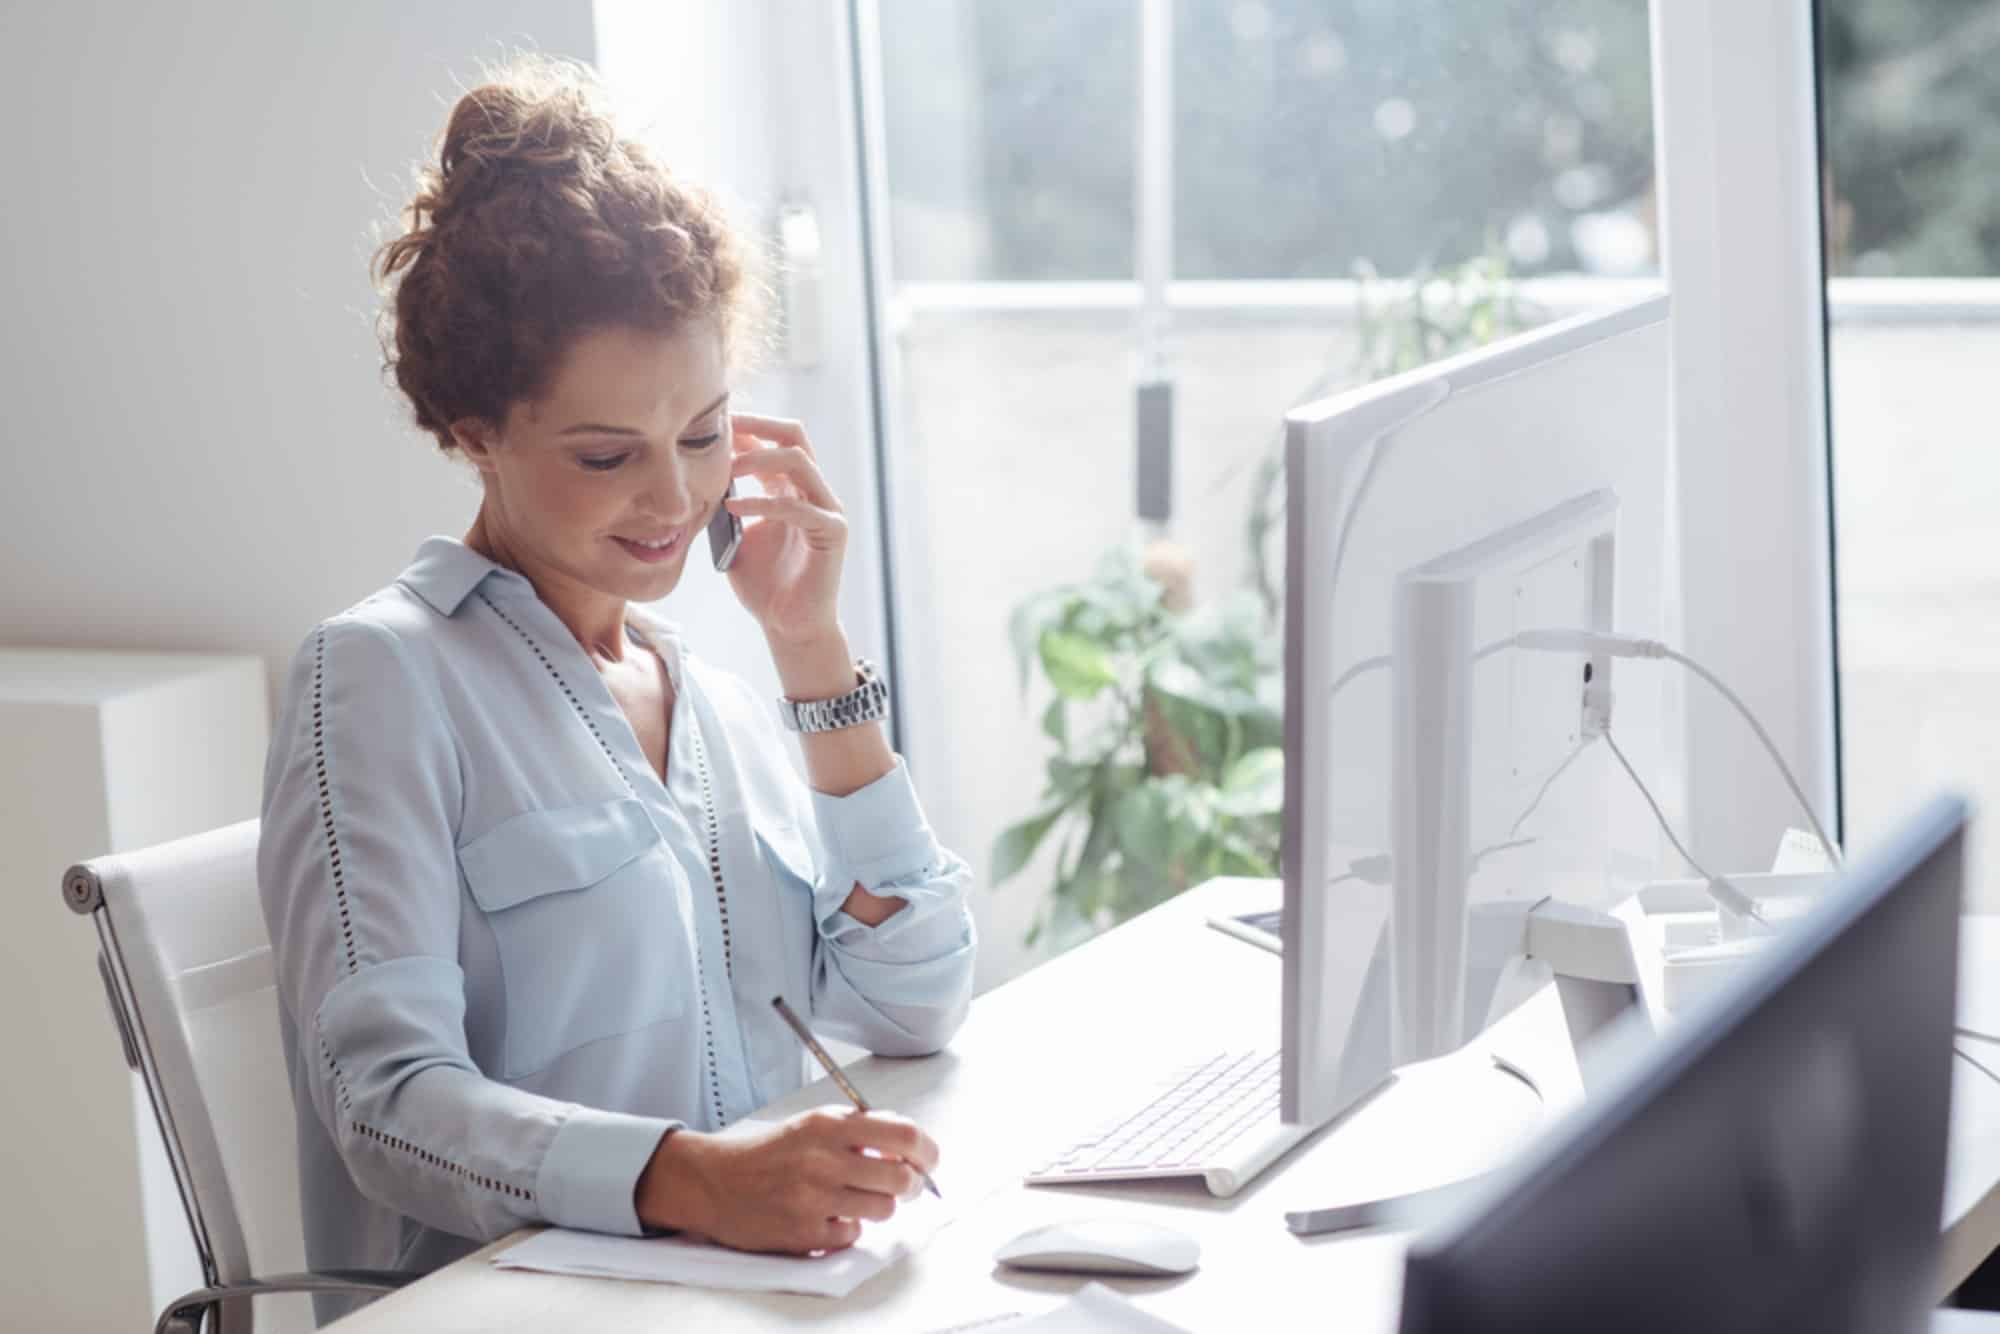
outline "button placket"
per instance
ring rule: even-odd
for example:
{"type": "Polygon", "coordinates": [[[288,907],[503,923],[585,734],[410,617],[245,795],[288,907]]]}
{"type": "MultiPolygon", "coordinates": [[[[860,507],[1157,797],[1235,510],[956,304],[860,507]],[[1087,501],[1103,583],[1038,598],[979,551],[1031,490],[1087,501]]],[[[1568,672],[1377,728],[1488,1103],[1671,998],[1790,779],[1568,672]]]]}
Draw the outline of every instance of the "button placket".
{"type": "MultiPolygon", "coordinates": [[[[557,647],[548,650],[522,623],[523,618],[501,608],[481,589],[476,595],[529,649],[598,745],[628,793],[638,798],[670,852],[674,841],[658,827],[662,812],[674,810],[675,804],[645,755],[631,723],[568,629],[558,621],[557,632],[548,632],[557,647]],[[582,661],[584,686],[579,692],[564,676],[553,657],[565,654],[582,661]]],[[[716,997],[728,1023],[735,1024],[735,1012],[727,977],[712,978],[709,960],[723,953],[708,929],[718,914],[702,910],[698,893],[690,901],[699,1010],[702,1018],[707,1086],[705,1099],[719,1128],[729,1123],[716,1035],[719,1026],[716,997]]],[[[669,774],[673,773],[672,753],[681,745],[685,707],[685,690],[677,687],[669,723],[669,774]]],[[[552,620],[555,614],[536,598],[535,609],[552,620]]],[[[739,1107],[749,1110],[739,1090],[731,1090],[739,1107]]],[[[711,896],[720,904],[720,888],[712,883],[711,896]]]]}
{"type": "MultiPolygon", "coordinates": [[[[723,960],[722,976],[712,978],[716,1029],[737,1034],[733,1060],[723,1062],[719,1048],[711,1048],[711,1069],[722,1105],[734,1109],[727,1119],[736,1119],[756,1106],[748,1080],[747,1065],[734,992],[732,946],[729,940],[728,878],[723,866],[719,811],[715,802],[714,776],[708,755],[706,717],[685,682],[677,692],[670,735],[669,787],[660,788],[661,797],[689,831],[693,846],[702,852],[714,911],[696,915],[706,948],[705,957],[723,960]]],[[[691,879],[700,873],[690,867],[691,879]]]]}

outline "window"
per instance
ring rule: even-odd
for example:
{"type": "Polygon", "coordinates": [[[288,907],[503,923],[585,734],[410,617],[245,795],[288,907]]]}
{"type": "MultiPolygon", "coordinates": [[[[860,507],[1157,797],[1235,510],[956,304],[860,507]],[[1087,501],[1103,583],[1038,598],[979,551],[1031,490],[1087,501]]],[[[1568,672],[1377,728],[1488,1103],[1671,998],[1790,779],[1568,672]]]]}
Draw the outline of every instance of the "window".
{"type": "MultiPolygon", "coordinates": [[[[1858,846],[1884,831],[1928,789],[1954,782],[1979,795],[2000,796],[2000,555],[1992,537],[2000,503],[2000,468],[1992,460],[1988,382],[2000,353],[2000,123],[2000,8],[1975,0],[1824,0],[1819,17],[1828,271],[1830,421],[1837,552],[1843,810],[1848,840],[1858,846]]],[[[1974,848],[1967,894],[1992,881],[1990,856],[1974,848]]]]}
{"type": "Polygon", "coordinates": [[[890,244],[887,336],[898,371],[887,466],[898,475],[900,562],[922,570],[903,631],[903,670],[948,711],[925,779],[940,826],[989,884],[1011,871],[985,907],[981,986],[1213,872],[1276,874],[1275,741],[1278,645],[1271,528],[1282,492],[1274,467],[1281,416],[1296,403],[1658,285],[1646,0],[1065,0],[880,0],[874,25],[890,244]],[[1136,385],[1153,377],[1173,384],[1173,508],[1164,524],[1141,523],[1136,506],[1136,385]],[[1139,236],[1171,234],[1171,269],[1142,282],[1139,236]],[[1154,169],[1170,171],[1171,191],[1147,192],[1154,169]],[[1171,199],[1170,218],[1155,217],[1145,198],[1171,199]],[[1142,141],[1172,145],[1149,164],[1142,141]]]}

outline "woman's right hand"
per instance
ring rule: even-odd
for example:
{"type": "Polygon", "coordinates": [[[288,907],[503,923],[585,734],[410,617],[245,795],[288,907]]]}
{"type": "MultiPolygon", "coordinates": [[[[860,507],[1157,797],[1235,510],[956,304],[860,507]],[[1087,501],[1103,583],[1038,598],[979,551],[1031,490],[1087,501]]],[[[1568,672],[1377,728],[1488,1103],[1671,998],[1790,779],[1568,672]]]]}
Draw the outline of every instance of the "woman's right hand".
{"type": "Polygon", "coordinates": [[[862,1222],[889,1219],[900,1200],[912,1197],[922,1184],[915,1168],[935,1172],[938,1146],[910,1120],[890,1113],[823,1107],[795,1115],[782,1123],[715,1134],[682,1130],[664,1135],[634,1189],[638,1218],[645,1226],[698,1235],[739,1250],[798,1254],[843,1249],[858,1240],[862,1222]]]}

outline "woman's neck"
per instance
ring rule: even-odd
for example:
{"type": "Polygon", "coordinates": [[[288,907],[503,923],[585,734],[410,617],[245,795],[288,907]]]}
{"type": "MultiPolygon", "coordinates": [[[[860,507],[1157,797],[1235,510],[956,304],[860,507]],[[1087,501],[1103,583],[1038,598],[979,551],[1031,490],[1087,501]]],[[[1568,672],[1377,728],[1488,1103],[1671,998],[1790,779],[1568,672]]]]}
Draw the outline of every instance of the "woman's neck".
{"type": "Polygon", "coordinates": [[[490,560],[527,578],[540,600],[551,609],[594,661],[616,664],[622,661],[626,650],[626,601],[585,586],[520,554],[503,533],[490,524],[483,505],[463,540],[467,547],[490,560]]]}

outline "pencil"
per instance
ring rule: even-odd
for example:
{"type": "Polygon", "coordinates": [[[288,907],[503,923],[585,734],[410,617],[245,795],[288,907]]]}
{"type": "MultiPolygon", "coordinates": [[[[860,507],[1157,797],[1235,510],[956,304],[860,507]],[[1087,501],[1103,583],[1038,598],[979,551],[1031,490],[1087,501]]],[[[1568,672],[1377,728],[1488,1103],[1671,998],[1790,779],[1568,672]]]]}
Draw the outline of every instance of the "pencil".
{"type": "MultiPolygon", "coordinates": [[[[870,1105],[781,996],[773,996],[773,1006],[835,1083],[859,1111],[866,1113],[873,1111],[870,1105]]],[[[912,1164],[928,1190],[941,1200],[941,1192],[929,1175],[912,1164]]]]}

